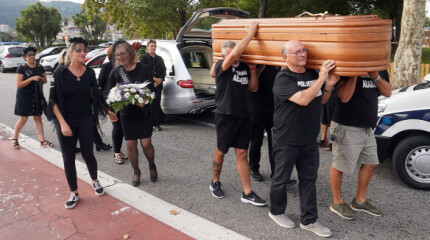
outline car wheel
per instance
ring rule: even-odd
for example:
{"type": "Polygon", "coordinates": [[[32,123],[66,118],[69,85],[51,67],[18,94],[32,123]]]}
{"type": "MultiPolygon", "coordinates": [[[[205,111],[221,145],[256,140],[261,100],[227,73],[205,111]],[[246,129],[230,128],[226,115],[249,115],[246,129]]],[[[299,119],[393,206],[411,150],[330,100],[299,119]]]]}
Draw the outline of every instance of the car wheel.
{"type": "Polygon", "coordinates": [[[408,137],[399,142],[395,149],[393,153],[393,166],[395,171],[399,177],[404,183],[413,188],[418,189],[423,189],[430,190],[430,137],[420,135],[418,136],[408,137]]]}
{"type": "Polygon", "coordinates": [[[1,73],[5,73],[6,72],[6,68],[5,70],[3,63],[0,63],[0,71],[1,73]]]}

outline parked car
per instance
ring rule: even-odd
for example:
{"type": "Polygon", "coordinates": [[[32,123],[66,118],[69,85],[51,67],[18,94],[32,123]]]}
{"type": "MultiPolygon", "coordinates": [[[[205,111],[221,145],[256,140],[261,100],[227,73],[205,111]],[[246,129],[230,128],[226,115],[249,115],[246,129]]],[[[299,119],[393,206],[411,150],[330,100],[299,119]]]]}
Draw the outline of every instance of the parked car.
{"type": "Polygon", "coordinates": [[[85,62],[89,61],[92,58],[101,52],[105,49],[107,48],[102,47],[98,47],[97,45],[97,47],[93,49],[94,50],[88,49],[90,50],[87,54],[85,60],[85,62]]]}
{"type": "Polygon", "coordinates": [[[12,70],[25,63],[25,61],[23,57],[23,50],[26,48],[22,46],[10,45],[3,45],[5,46],[0,46],[0,72],[4,73],[8,70],[12,70]]]}
{"type": "MultiPolygon", "coordinates": [[[[161,101],[161,108],[165,114],[195,114],[213,110],[215,106],[214,93],[215,95],[215,80],[208,74],[213,63],[211,29],[211,25],[224,19],[235,18],[245,18],[249,15],[246,11],[228,8],[210,8],[196,11],[179,32],[176,40],[157,40],[157,45],[156,54],[162,57],[166,66],[166,77],[163,85],[163,89],[161,101]]],[[[97,75],[100,70],[101,65],[107,61],[106,54],[106,50],[89,61],[86,64],[95,68],[97,75]]],[[[146,48],[147,41],[140,41],[143,48],[146,48]]]]}
{"type": "Polygon", "coordinates": [[[422,83],[400,89],[394,90],[390,98],[382,97],[379,98],[378,115],[379,119],[376,127],[374,131],[377,142],[379,161],[391,156],[394,169],[399,178],[410,187],[418,189],[430,189],[430,82],[424,79],[422,83]]]}
{"type": "Polygon", "coordinates": [[[39,63],[42,58],[46,56],[59,54],[62,50],[66,48],[66,46],[56,46],[54,47],[50,47],[45,49],[39,53],[36,54],[36,62],[39,63]]]}

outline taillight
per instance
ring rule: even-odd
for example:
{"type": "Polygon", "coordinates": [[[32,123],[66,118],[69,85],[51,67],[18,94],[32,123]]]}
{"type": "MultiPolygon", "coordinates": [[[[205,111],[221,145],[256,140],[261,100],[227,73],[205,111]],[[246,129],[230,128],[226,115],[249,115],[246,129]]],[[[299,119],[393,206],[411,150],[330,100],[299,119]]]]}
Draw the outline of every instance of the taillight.
{"type": "Polygon", "coordinates": [[[185,88],[192,88],[194,87],[193,82],[192,80],[179,80],[177,83],[180,87],[185,88]]]}
{"type": "Polygon", "coordinates": [[[11,58],[10,54],[8,54],[4,57],[7,58],[11,58]]]}

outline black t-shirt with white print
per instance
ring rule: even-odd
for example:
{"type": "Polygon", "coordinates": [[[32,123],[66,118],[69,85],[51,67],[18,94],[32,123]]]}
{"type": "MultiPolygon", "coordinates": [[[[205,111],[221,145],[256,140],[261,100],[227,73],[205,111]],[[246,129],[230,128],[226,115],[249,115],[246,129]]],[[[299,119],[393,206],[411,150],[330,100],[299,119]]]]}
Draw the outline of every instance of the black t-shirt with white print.
{"type": "Polygon", "coordinates": [[[216,112],[220,114],[232,115],[240,117],[248,116],[247,107],[247,98],[248,84],[250,77],[249,67],[243,63],[239,63],[239,66],[236,68],[232,66],[225,71],[222,71],[222,64],[224,60],[216,62],[215,69],[215,76],[216,86],[215,101],[217,108],[216,112]]]}
{"type": "Polygon", "coordinates": [[[293,72],[286,67],[278,73],[273,87],[275,108],[274,113],[274,123],[273,138],[276,146],[281,146],[286,144],[291,145],[306,145],[315,142],[319,133],[320,123],[320,117],[321,101],[322,91],[318,93],[316,98],[311,101],[307,106],[301,106],[289,100],[294,94],[310,87],[318,79],[318,75],[315,70],[308,69],[303,73],[297,73],[293,72]]]}
{"type": "MultiPolygon", "coordinates": [[[[378,100],[379,93],[377,87],[373,82],[371,78],[367,76],[363,76],[357,78],[356,86],[353,94],[350,100],[346,103],[342,103],[338,97],[333,115],[333,121],[343,125],[355,127],[366,128],[371,128],[375,127],[377,122],[378,100]]],[[[387,71],[379,71],[381,78],[389,82],[389,76],[387,71]]]]}

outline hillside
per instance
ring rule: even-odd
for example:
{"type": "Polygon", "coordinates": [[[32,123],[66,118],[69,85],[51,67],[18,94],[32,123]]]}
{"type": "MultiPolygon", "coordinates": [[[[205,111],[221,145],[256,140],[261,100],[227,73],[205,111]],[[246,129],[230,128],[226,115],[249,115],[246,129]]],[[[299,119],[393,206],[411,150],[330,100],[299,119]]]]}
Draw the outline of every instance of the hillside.
{"type": "MultiPolygon", "coordinates": [[[[37,0],[0,0],[1,11],[0,18],[0,24],[7,24],[14,29],[15,23],[15,19],[20,17],[20,11],[28,6],[37,2],[37,0]]],[[[80,12],[81,8],[79,4],[71,2],[59,1],[54,1],[50,2],[41,2],[44,6],[49,7],[54,7],[58,9],[62,17],[63,18],[70,17],[80,12]]]]}

